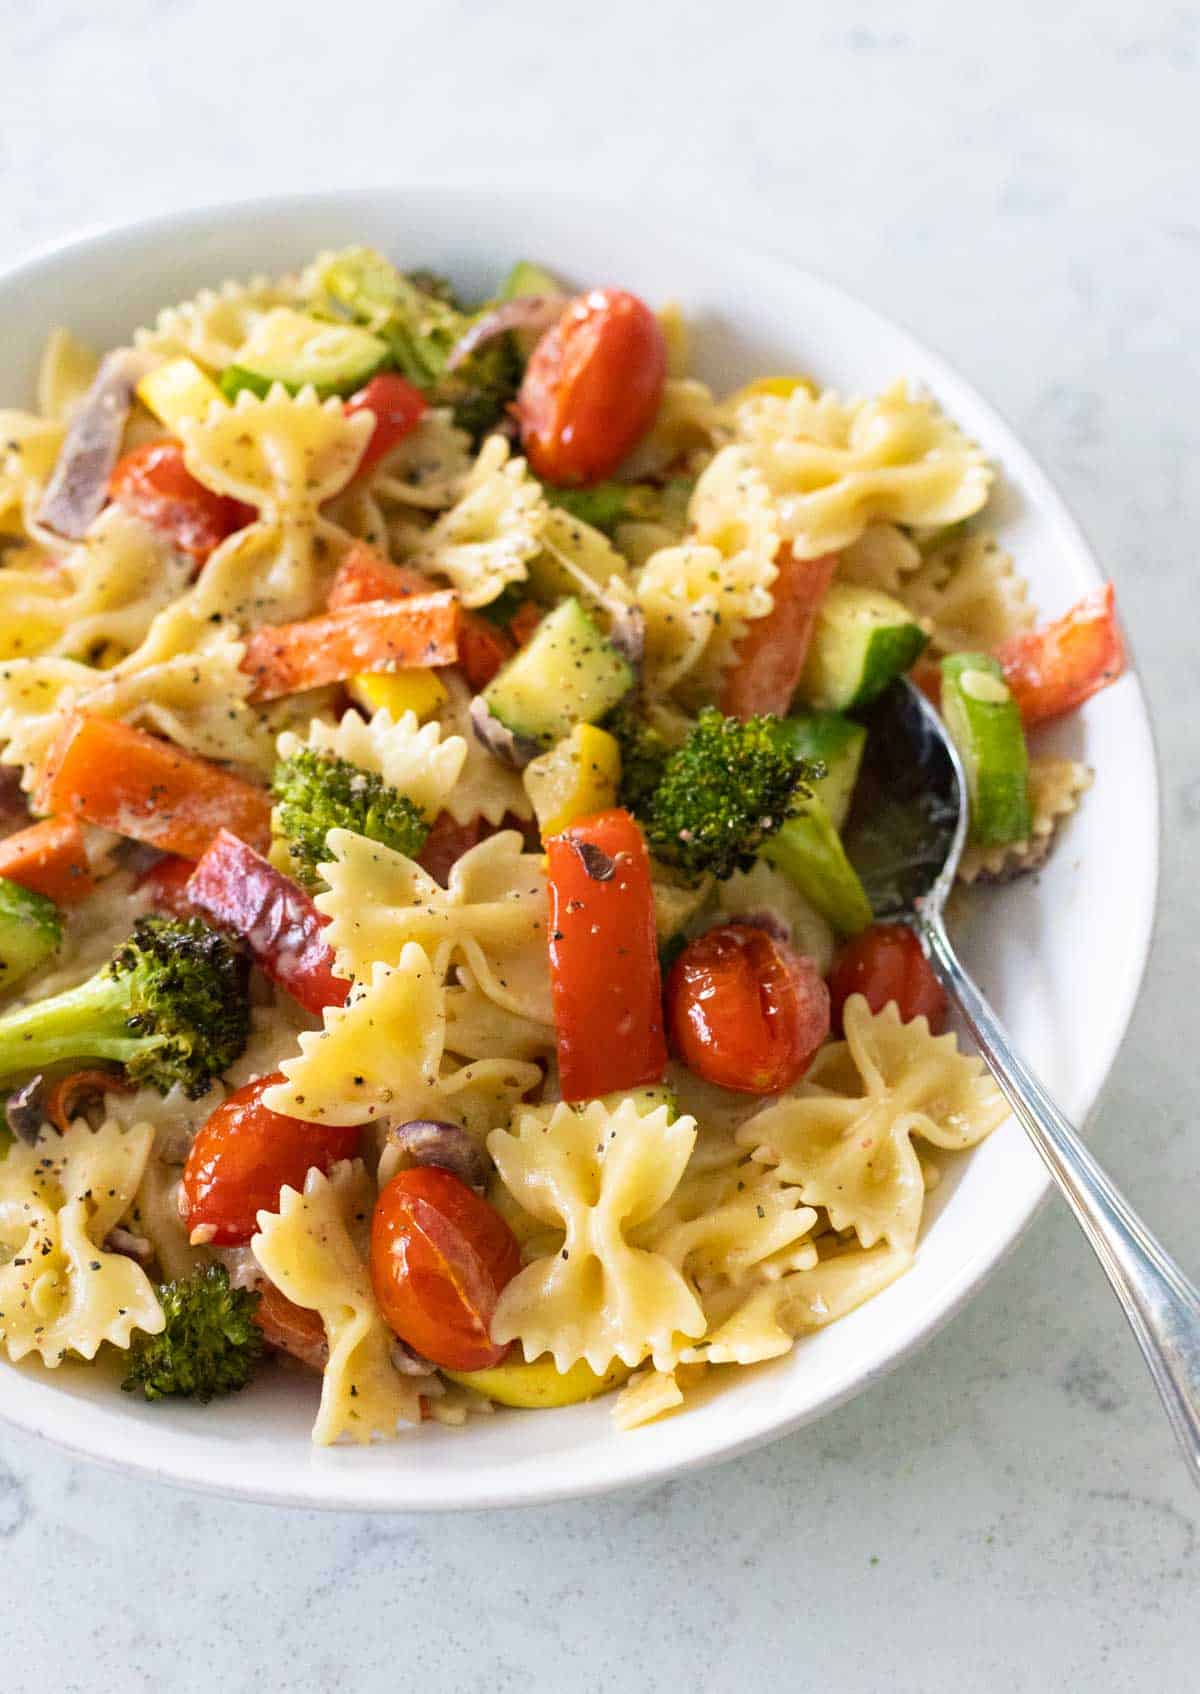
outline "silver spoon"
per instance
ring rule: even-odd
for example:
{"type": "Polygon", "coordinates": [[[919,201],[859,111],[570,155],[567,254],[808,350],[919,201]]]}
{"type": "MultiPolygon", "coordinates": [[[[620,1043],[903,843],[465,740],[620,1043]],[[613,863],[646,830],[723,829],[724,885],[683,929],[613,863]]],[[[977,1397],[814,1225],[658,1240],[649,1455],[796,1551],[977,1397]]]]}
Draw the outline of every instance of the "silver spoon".
{"type": "Polygon", "coordinates": [[[862,782],[865,804],[847,826],[846,845],[867,886],[878,919],[905,923],[914,931],[1014,1112],[1067,1200],[1103,1266],[1136,1337],[1196,1483],[1200,1486],[1200,1295],[1127,1203],[1041,1084],[1016,1053],[999,1018],[961,964],[945,928],[944,907],[955,878],[968,827],[967,787],[960,759],[937,712],[910,682],[900,681],[868,713],[869,734],[862,782]]]}

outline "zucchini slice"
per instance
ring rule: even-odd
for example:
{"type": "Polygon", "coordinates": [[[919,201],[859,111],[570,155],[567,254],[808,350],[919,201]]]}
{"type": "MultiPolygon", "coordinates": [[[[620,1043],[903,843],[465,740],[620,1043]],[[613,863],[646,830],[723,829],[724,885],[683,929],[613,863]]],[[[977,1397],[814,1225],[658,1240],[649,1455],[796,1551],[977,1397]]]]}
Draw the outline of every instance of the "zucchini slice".
{"type": "Polygon", "coordinates": [[[358,326],[329,323],[284,306],[269,311],[259,320],[238,352],[236,362],[225,369],[220,378],[221,392],[231,401],[244,387],[263,397],[277,381],[294,393],[306,386],[314,386],[320,398],[352,395],[390,361],[390,350],[383,340],[358,326]]]}
{"type": "Polygon", "coordinates": [[[62,930],[57,908],[48,897],[28,889],[6,878],[0,878],[0,993],[9,990],[51,956],[60,945],[62,930]]]}
{"type": "Polygon", "coordinates": [[[960,653],[942,659],[942,715],[963,763],[969,792],[971,839],[982,845],[1000,845],[1028,838],[1031,819],[1028,785],[1028,755],[1019,708],[1007,685],[999,662],[988,654],[960,653]]]}
{"type": "Polygon", "coordinates": [[[901,603],[885,593],[861,585],[833,583],[818,609],[813,635],[799,687],[799,697],[808,704],[827,711],[844,711],[871,703],[899,675],[908,670],[926,646],[928,636],[901,603]]]}
{"type": "Polygon", "coordinates": [[[548,748],[569,734],[577,723],[597,723],[628,691],[636,680],[631,664],[598,628],[576,598],[568,598],[543,618],[530,642],[504,666],[480,696],[492,716],[515,736],[548,748]]]}
{"type": "Polygon", "coordinates": [[[787,717],[779,722],[780,741],[793,756],[822,763],[827,774],[811,781],[810,785],[821,799],[835,829],[840,832],[846,820],[866,745],[867,731],[865,727],[835,712],[814,711],[787,717]]]}

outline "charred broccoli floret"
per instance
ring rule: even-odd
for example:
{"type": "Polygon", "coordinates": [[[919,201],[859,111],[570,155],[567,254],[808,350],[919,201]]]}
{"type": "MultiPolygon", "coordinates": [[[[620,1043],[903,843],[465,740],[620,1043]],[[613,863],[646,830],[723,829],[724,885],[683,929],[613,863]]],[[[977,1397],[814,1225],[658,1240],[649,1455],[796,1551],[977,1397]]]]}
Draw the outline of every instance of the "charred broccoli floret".
{"type": "Polygon", "coordinates": [[[120,1062],[131,1082],[153,1086],[164,1095],[177,1083],[191,1099],[203,1096],[211,1081],[241,1055],[249,1035],[248,963],[232,942],[197,919],[179,920],[148,916],[137,919],[131,936],[100,971],[80,985],[0,1017],[0,1081],[28,1075],[48,1067],[91,1060],[120,1062]]]}
{"type": "Polygon", "coordinates": [[[308,888],[322,886],[318,866],[327,859],[326,838],[329,830],[342,827],[415,858],[428,835],[428,827],[417,805],[377,775],[333,754],[303,747],[276,766],[272,787],[277,802],[272,815],[273,834],[284,843],[291,874],[308,888]]]}
{"type": "Polygon", "coordinates": [[[121,1385],[126,1392],[141,1392],[149,1402],[167,1396],[190,1397],[202,1402],[240,1390],[249,1382],[263,1350],[264,1338],[253,1316],[260,1297],[255,1291],[231,1288],[227,1268],[221,1264],[208,1264],[186,1279],[159,1285],[158,1296],[166,1326],[156,1335],[137,1333],[129,1351],[127,1373],[121,1385]]]}
{"type": "Polygon", "coordinates": [[[640,819],[644,817],[650,801],[661,780],[671,749],[664,737],[646,720],[636,696],[628,695],[605,717],[603,727],[617,739],[621,756],[620,803],[640,819]]]}
{"type": "Polygon", "coordinates": [[[402,273],[380,254],[369,248],[355,247],[336,252],[318,266],[313,278],[314,308],[366,325],[389,344],[397,370],[427,395],[432,404],[451,407],[456,423],[477,441],[500,421],[520,382],[523,364],[512,337],[507,334],[486,342],[453,371],[446,369],[451,352],[479,315],[461,310],[443,280],[424,272],[402,273]]]}
{"type": "Polygon", "coordinates": [[[810,767],[779,746],[771,717],[731,718],[710,707],[703,710],[684,743],[666,756],[657,785],[633,809],[640,816],[652,854],[692,876],[708,872],[721,879],[751,866],[758,851],[792,813],[810,767]]]}

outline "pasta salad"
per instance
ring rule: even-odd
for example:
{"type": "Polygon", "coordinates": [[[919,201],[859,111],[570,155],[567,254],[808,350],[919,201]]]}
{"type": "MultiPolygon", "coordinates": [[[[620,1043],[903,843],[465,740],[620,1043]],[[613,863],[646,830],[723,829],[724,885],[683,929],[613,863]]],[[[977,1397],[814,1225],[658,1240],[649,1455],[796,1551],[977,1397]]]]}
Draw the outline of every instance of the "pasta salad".
{"type": "Polygon", "coordinates": [[[45,349],[34,410],[0,412],[0,1339],[10,1361],[90,1359],[144,1398],[215,1400],[281,1365],[312,1381],[316,1442],[369,1441],[503,1407],[557,1408],[610,1392],[622,1429],[673,1412],[700,1378],[777,1357],[891,1284],[911,1266],[940,1162],[986,1137],[1007,1111],[983,1066],[945,1030],[946,1000],[912,933],[875,920],[853,832],[870,807],[862,712],[905,673],[940,704],[969,776],[972,821],[963,881],[1002,881],[1039,866],[1090,779],[1084,766],[1037,753],[1037,732],[1118,675],[1124,662],[1110,587],[1040,625],[1014,564],[983,525],[995,470],[931,398],[901,383],[852,400],[798,375],[768,375],[721,396],[690,374],[682,315],[607,286],[573,294],[539,264],[519,263],[488,302],[466,305],[444,279],[354,247],[320,255],[303,273],[204,290],[101,356],[61,329],[45,349]]]}

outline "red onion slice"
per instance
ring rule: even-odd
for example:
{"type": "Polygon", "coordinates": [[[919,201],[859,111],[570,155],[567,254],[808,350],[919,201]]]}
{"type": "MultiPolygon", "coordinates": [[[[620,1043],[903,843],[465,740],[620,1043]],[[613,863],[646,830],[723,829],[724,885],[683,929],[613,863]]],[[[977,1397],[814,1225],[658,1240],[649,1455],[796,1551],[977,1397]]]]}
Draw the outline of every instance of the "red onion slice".
{"type": "Polygon", "coordinates": [[[448,1171],[474,1190],[481,1190],[486,1186],[491,1166],[485,1150],[469,1132],[457,1124],[438,1120],[411,1120],[403,1124],[391,1127],[387,1133],[388,1143],[415,1165],[435,1165],[448,1171]]]}
{"type": "Polygon", "coordinates": [[[481,346],[502,334],[521,329],[538,331],[548,329],[557,321],[568,302],[565,295],[548,294],[524,296],[503,303],[487,312],[470,327],[452,349],[447,362],[447,370],[454,371],[481,346]]]}
{"type": "Polygon", "coordinates": [[[136,385],[152,366],[147,356],[127,347],[107,354],[71,422],[51,478],[38,508],[38,520],[56,533],[70,539],[81,539],[106,503],[109,478],[119,455],[123,434],[134,401],[136,385]]]}

